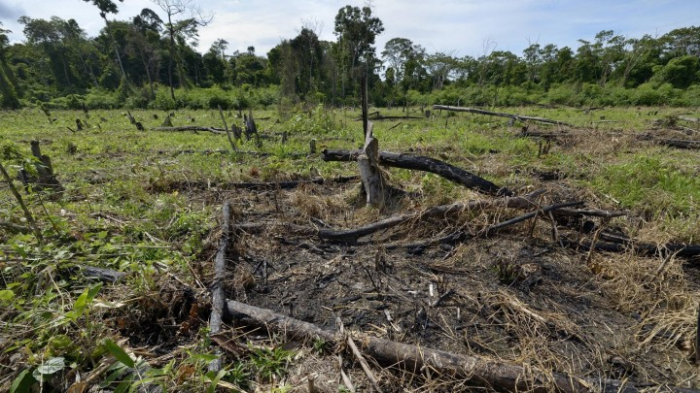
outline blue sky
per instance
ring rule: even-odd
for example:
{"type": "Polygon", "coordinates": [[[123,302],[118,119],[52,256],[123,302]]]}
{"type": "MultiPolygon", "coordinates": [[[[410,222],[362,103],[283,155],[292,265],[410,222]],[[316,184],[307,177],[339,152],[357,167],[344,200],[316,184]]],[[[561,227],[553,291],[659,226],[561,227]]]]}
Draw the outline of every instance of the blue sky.
{"type": "MultiPolygon", "coordinates": [[[[378,51],[382,50],[385,42],[392,38],[403,37],[423,46],[430,52],[442,51],[457,56],[479,56],[490,50],[508,50],[519,55],[531,43],[578,47],[578,39],[593,40],[596,33],[602,30],[612,30],[627,37],[640,37],[645,34],[660,36],[676,28],[700,25],[700,0],[461,0],[373,0],[371,4],[375,15],[384,22],[385,31],[377,40],[378,51]]],[[[367,1],[349,0],[342,1],[328,0],[191,0],[204,10],[214,13],[214,22],[200,30],[200,51],[204,53],[215,39],[222,38],[229,42],[229,51],[244,50],[250,45],[255,46],[257,54],[264,54],[284,38],[293,38],[299,31],[304,21],[316,21],[323,39],[333,40],[334,18],[340,8],[346,5],[363,6],[367,1]]],[[[23,40],[22,27],[16,21],[22,14],[34,18],[49,18],[54,15],[66,19],[74,18],[93,37],[104,25],[95,6],[80,0],[0,0],[0,21],[14,33],[9,37],[14,42],[23,40]]],[[[126,0],[119,5],[120,12],[115,19],[129,19],[146,7],[159,11],[156,5],[148,0],[126,0]]]]}

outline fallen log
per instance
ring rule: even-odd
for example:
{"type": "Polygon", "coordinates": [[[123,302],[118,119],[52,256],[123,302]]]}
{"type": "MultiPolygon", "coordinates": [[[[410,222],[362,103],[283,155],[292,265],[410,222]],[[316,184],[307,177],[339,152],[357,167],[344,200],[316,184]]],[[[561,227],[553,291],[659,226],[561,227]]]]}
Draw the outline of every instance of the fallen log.
{"type": "Polygon", "coordinates": [[[9,232],[16,233],[28,233],[32,231],[32,228],[15,224],[9,222],[1,221],[0,222],[0,229],[4,229],[9,232]]]}
{"type": "Polygon", "coordinates": [[[213,181],[180,181],[167,183],[167,186],[173,189],[193,189],[204,190],[214,188],[224,190],[241,189],[256,190],[279,189],[292,189],[305,184],[313,184],[320,185],[332,183],[342,184],[359,179],[359,176],[340,176],[335,178],[323,179],[325,178],[309,179],[288,181],[266,182],[252,182],[224,183],[213,181]]]}
{"type": "Polygon", "coordinates": [[[524,129],[520,134],[521,136],[526,137],[531,137],[547,139],[557,139],[563,137],[570,136],[565,132],[546,132],[534,130],[528,130],[524,129]]]}
{"type": "Polygon", "coordinates": [[[179,126],[175,127],[155,127],[150,129],[153,131],[157,131],[180,132],[186,132],[188,131],[197,132],[201,131],[206,132],[210,132],[216,134],[227,134],[226,130],[218,128],[213,127],[199,126],[179,126]]]}
{"type": "Polygon", "coordinates": [[[119,282],[125,278],[129,274],[125,272],[121,272],[110,269],[89,266],[81,265],[73,265],[66,270],[72,273],[80,272],[84,277],[90,278],[94,278],[107,283],[115,283],[119,282]]]}
{"type": "MultiPolygon", "coordinates": [[[[525,367],[503,361],[498,361],[466,355],[456,354],[440,350],[401,343],[371,336],[363,333],[353,333],[354,341],[364,356],[370,357],[383,366],[417,374],[422,374],[428,371],[445,377],[458,378],[474,385],[513,392],[518,391],[527,391],[541,393],[556,391],[568,393],[598,391],[635,393],[642,390],[631,383],[616,380],[598,379],[584,379],[563,373],[539,370],[530,366],[525,367]]],[[[322,340],[331,347],[339,347],[344,342],[343,337],[312,324],[264,309],[252,306],[232,300],[228,300],[226,306],[228,314],[232,319],[257,327],[266,328],[270,333],[283,334],[291,339],[302,341],[322,340]]],[[[669,391],[697,393],[699,390],[668,387],[669,391]]]]}
{"type": "Polygon", "coordinates": [[[681,120],[689,122],[700,123],[700,119],[692,117],[684,116],[677,116],[678,119],[681,120]]]}
{"type": "Polygon", "coordinates": [[[613,211],[590,209],[575,209],[564,208],[558,209],[552,213],[556,216],[571,216],[578,217],[589,216],[607,218],[611,218],[625,216],[627,215],[627,212],[619,211],[613,211]]]}
{"type": "Polygon", "coordinates": [[[700,149],[700,140],[693,140],[671,139],[656,139],[655,142],[661,145],[678,148],[685,149],[700,149]]]}
{"type": "MultiPolygon", "coordinates": [[[[215,272],[214,281],[211,286],[212,298],[212,309],[209,322],[210,332],[210,336],[214,336],[220,332],[224,313],[225,294],[224,291],[224,281],[226,278],[226,271],[227,249],[231,239],[231,226],[230,222],[231,214],[231,204],[227,201],[223,204],[222,213],[222,233],[218,250],[215,259],[215,272]]],[[[208,370],[216,373],[221,369],[222,362],[220,357],[209,363],[208,370]]]]}
{"type": "MultiPolygon", "coordinates": [[[[425,370],[432,370],[441,375],[464,379],[478,385],[513,391],[551,392],[553,388],[568,392],[586,391],[589,387],[585,382],[563,374],[542,372],[506,363],[487,360],[469,356],[452,354],[444,351],[404,344],[370,336],[362,333],[355,333],[355,342],[363,353],[383,365],[419,374],[425,370]]],[[[293,339],[307,341],[320,339],[332,346],[338,346],[341,341],[334,333],[324,330],[313,324],[295,319],[263,309],[230,300],[226,304],[228,313],[232,318],[255,326],[264,327],[277,333],[282,333],[293,339]]]]}
{"type": "MultiPolygon", "coordinates": [[[[663,257],[670,255],[674,255],[678,257],[689,258],[700,256],[700,245],[688,245],[684,244],[670,243],[659,245],[648,243],[636,243],[630,240],[626,241],[621,239],[614,242],[607,241],[605,242],[597,242],[593,245],[593,249],[597,251],[612,252],[620,253],[630,251],[640,255],[647,256],[661,255],[663,257]]],[[[563,244],[572,248],[587,250],[591,249],[591,242],[586,240],[579,241],[568,238],[562,238],[563,244]]]]}
{"type": "MultiPolygon", "coordinates": [[[[416,170],[428,172],[441,176],[451,181],[487,194],[503,196],[512,196],[513,192],[504,187],[500,187],[491,182],[464,170],[446,163],[440,160],[424,156],[419,156],[388,152],[379,152],[379,161],[380,165],[405,169],[416,170]]],[[[322,153],[322,159],[325,161],[340,161],[349,162],[356,161],[360,154],[360,150],[333,150],[325,149],[322,153]]]]}
{"type": "Polygon", "coordinates": [[[686,149],[700,149],[700,140],[671,139],[658,138],[651,133],[645,133],[637,136],[638,139],[642,140],[651,141],[657,144],[672,147],[686,149]]]}
{"type": "Polygon", "coordinates": [[[433,217],[445,216],[457,214],[466,211],[477,211],[489,208],[528,208],[537,205],[531,199],[541,194],[544,191],[538,191],[523,197],[517,197],[495,200],[481,200],[437,206],[423,211],[398,215],[393,216],[358,228],[342,230],[326,229],[319,229],[317,235],[320,239],[347,243],[355,243],[359,238],[411,221],[418,222],[433,217]]]}
{"type": "Polygon", "coordinates": [[[563,126],[574,127],[571,124],[560,121],[538,117],[526,116],[514,114],[495,112],[472,108],[450,106],[438,105],[433,105],[433,109],[444,110],[458,112],[465,112],[478,114],[492,116],[509,118],[514,120],[538,122],[563,126]]]}
{"type": "Polygon", "coordinates": [[[470,239],[489,236],[495,232],[502,229],[538,216],[539,214],[552,212],[561,209],[582,204],[584,202],[576,201],[550,205],[543,207],[535,211],[495,224],[488,226],[476,234],[471,234],[464,231],[457,231],[444,236],[422,240],[406,244],[404,243],[393,243],[384,245],[386,250],[401,248],[409,249],[411,253],[420,253],[426,248],[434,245],[443,244],[454,245],[465,242],[470,239]]]}

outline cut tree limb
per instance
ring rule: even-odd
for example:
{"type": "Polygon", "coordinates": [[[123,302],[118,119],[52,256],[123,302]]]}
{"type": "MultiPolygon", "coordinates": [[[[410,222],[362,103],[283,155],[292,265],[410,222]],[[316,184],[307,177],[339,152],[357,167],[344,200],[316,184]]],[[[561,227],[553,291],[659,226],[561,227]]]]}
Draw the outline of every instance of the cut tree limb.
{"type": "MultiPolygon", "coordinates": [[[[227,249],[231,239],[231,225],[230,221],[231,215],[231,208],[230,204],[227,200],[223,205],[222,212],[222,233],[218,250],[215,259],[215,274],[214,281],[212,285],[212,310],[210,316],[210,335],[215,335],[220,332],[223,318],[225,298],[224,287],[223,283],[226,278],[226,271],[227,249]]],[[[210,362],[208,367],[209,371],[218,372],[222,365],[221,359],[218,358],[210,362]]]]}
{"type": "MultiPolygon", "coordinates": [[[[567,392],[585,391],[588,387],[584,382],[563,374],[549,374],[505,363],[499,363],[463,355],[458,355],[438,350],[410,345],[373,337],[365,334],[355,334],[357,346],[365,355],[373,358],[380,364],[420,374],[423,370],[432,370],[443,375],[460,378],[479,385],[512,391],[521,390],[540,392],[549,392],[554,388],[567,392]]],[[[332,332],[326,331],[313,324],[295,319],[263,309],[235,301],[229,300],[227,304],[228,312],[234,319],[257,326],[262,326],[275,332],[284,333],[290,338],[298,340],[313,340],[320,339],[333,346],[338,346],[339,340],[332,332]]]]}
{"type": "Polygon", "coordinates": [[[689,122],[700,123],[700,119],[692,117],[684,116],[677,116],[678,119],[681,120],[689,122]]]}
{"type": "Polygon", "coordinates": [[[523,197],[515,197],[496,200],[471,201],[464,203],[457,203],[437,206],[423,211],[392,216],[382,220],[353,229],[340,230],[326,229],[318,229],[318,236],[322,239],[342,242],[347,243],[354,243],[360,238],[382,230],[387,229],[411,221],[421,221],[427,218],[454,215],[466,211],[478,211],[490,208],[519,208],[523,209],[530,208],[536,205],[531,199],[541,194],[544,191],[538,191],[523,197]]]}
{"type": "Polygon", "coordinates": [[[574,127],[571,124],[560,121],[543,118],[539,117],[525,116],[514,114],[494,112],[480,109],[472,108],[450,106],[438,105],[433,105],[433,109],[444,110],[458,112],[465,112],[478,114],[492,116],[510,118],[514,120],[527,121],[531,121],[552,124],[563,126],[574,127]]]}
{"type": "Polygon", "coordinates": [[[678,257],[689,258],[700,256],[700,245],[690,245],[671,243],[659,245],[648,243],[637,243],[630,241],[626,241],[613,243],[609,242],[597,242],[592,246],[590,241],[584,240],[578,241],[568,238],[562,238],[563,244],[576,249],[581,249],[588,250],[592,248],[597,251],[614,252],[620,253],[630,251],[632,251],[640,255],[650,256],[657,255],[666,256],[670,254],[674,254],[678,257]]]}
{"type": "MultiPolygon", "coordinates": [[[[395,342],[361,333],[353,334],[359,350],[367,357],[371,357],[381,365],[419,374],[429,371],[447,377],[459,378],[471,384],[507,391],[527,391],[541,393],[556,391],[568,393],[599,391],[616,391],[630,393],[642,391],[631,383],[615,380],[586,380],[563,373],[543,371],[530,367],[523,367],[516,364],[450,353],[445,351],[395,342]]],[[[265,328],[269,331],[285,335],[289,338],[304,341],[322,340],[328,345],[338,347],[342,338],[313,324],[282,315],[269,310],[252,306],[229,299],[226,304],[228,314],[234,319],[253,326],[265,328]]],[[[667,387],[668,391],[695,393],[699,390],[667,387]]]]}
{"type": "Polygon", "coordinates": [[[189,131],[198,132],[198,131],[209,132],[216,134],[221,134],[223,135],[227,134],[227,130],[213,127],[199,126],[178,126],[176,127],[155,127],[150,130],[157,131],[180,132],[185,132],[189,131]]]}
{"type": "MultiPolygon", "coordinates": [[[[388,152],[379,152],[379,161],[380,165],[405,169],[416,170],[428,172],[441,176],[449,180],[469,188],[475,189],[481,192],[493,195],[513,196],[513,192],[504,187],[500,187],[491,182],[464,170],[437,159],[424,156],[418,156],[388,152]]],[[[360,154],[360,150],[329,150],[327,149],[322,152],[322,159],[325,161],[340,161],[349,162],[356,161],[360,154]]]]}
{"type": "Polygon", "coordinates": [[[537,210],[487,227],[475,235],[462,231],[458,231],[445,236],[418,241],[407,244],[395,243],[385,245],[385,249],[407,248],[415,252],[419,252],[427,247],[438,244],[448,244],[453,245],[462,243],[469,239],[479,237],[487,237],[497,231],[520,222],[525,221],[538,215],[569,207],[583,204],[583,202],[565,202],[567,203],[555,204],[543,207],[537,210]]]}

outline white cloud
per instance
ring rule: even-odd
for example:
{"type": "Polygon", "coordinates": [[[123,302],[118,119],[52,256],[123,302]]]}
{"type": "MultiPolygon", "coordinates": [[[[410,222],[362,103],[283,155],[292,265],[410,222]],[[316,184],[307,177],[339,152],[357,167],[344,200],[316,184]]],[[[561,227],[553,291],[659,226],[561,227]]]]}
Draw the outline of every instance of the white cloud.
{"type": "MultiPolygon", "coordinates": [[[[602,30],[613,30],[617,33],[632,37],[648,34],[663,34],[675,28],[689,26],[696,22],[694,15],[700,14],[700,2],[684,0],[631,0],[616,2],[605,0],[590,0],[585,2],[572,0],[443,0],[439,2],[422,0],[374,0],[372,12],[383,21],[386,30],[377,40],[377,48],[380,52],[388,40],[395,37],[405,37],[423,46],[430,52],[441,51],[454,53],[459,56],[479,56],[483,54],[483,42],[488,39],[497,43],[497,50],[509,50],[519,55],[529,42],[576,47],[578,39],[592,40],[596,33],[602,30]]],[[[195,0],[196,4],[214,13],[214,22],[200,29],[199,51],[205,52],[216,39],[223,38],[229,42],[229,51],[244,50],[249,46],[254,46],[258,54],[264,54],[283,38],[293,38],[301,28],[303,20],[316,20],[323,24],[321,39],[333,40],[334,19],[339,9],[349,3],[354,6],[364,6],[364,0],[304,0],[283,2],[278,0],[211,0],[206,2],[195,0]]],[[[0,17],[6,28],[13,30],[12,41],[23,41],[22,28],[11,14],[23,11],[30,17],[47,19],[54,15],[66,19],[74,18],[93,37],[105,26],[95,5],[79,0],[4,0],[0,8],[0,17]]],[[[133,17],[146,7],[162,13],[150,0],[126,0],[118,4],[120,12],[115,18],[123,20],[133,17]]]]}

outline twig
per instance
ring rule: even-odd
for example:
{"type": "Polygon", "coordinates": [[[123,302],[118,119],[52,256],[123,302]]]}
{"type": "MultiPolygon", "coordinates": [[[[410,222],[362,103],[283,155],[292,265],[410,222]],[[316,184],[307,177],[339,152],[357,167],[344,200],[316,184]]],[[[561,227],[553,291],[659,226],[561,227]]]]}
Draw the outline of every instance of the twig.
{"type": "Polygon", "coordinates": [[[342,357],[338,354],[339,368],[340,372],[342,381],[345,386],[349,391],[354,393],[356,391],[354,386],[352,382],[343,369],[343,362],[342,357]]]}
{"type": "Polygon", "coordinates": [[[231,137],[231,133],[229,129],[228,128],[224,115],[220,105],[218,107],[221,118],[224,125],[224,129],[226,130],[226,134],[229,142],[233,151],[235,152],[239,151],[238,150],[236,146],[235,143],[231,137]]]}
{"type": "Polygon", "coordinates": [[[398,122],[398,123],[388,129],[387,131],[389,131],[397,127],[402,124],[402,122],[398,122]]]}
{"type": "Polygon", "coordinates": [[[21,196],[14,185],[8,173],[0,161],[0,171],[8,184],[11,191],[14,196],[17,200],[24,213],[25,217],[33,230],[39,244],[43,244],[43,237],[32,215],[26,206],[21,196]]]}
{"type": "MultiPolygon", "coordinates": [[[[357,359],[372,385],[377,392],[382,392],[378,385],[378,381],[372,372],[367,362],[350,335],[348,333],[347,338],[347,343],[354,355],[357,359]]],[[[344,331],[343,324],[339,317],[336,320],[343,333],[344,331]]]]}

